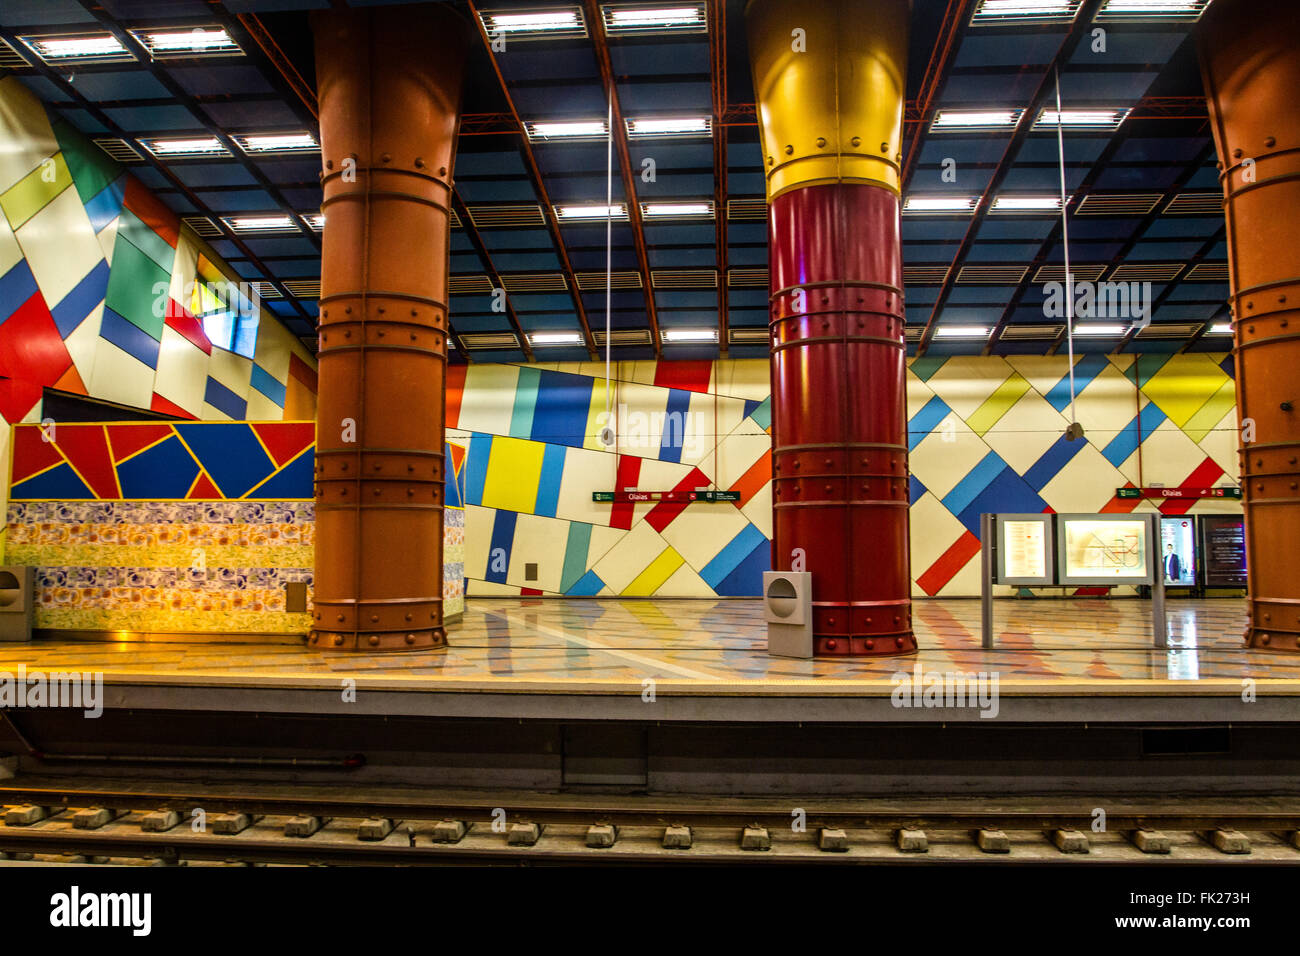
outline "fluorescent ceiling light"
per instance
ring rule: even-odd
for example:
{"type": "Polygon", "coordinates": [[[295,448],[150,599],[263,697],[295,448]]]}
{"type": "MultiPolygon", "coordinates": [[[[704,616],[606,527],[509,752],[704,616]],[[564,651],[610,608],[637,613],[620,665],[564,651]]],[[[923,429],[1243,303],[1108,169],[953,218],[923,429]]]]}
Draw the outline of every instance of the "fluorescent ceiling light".
{"type": "Polygon", "coordinates": [[[718,329],[692,329],[678,328],[676,329],[664,329],[661,336],[665,342],[718,342],[718,329]]]}
{"type": "Polygon", "coordinates": [[[971,21],[974,25],[982,25],[1011,22],[1054,20],[1073,20],[1081,4],[1081,0],[982,0],[971,21]]]}
{"type": "Polygon", "coordinates": [[[713,214],[713,202],[684,202],[678,203],[658,202],[656,203],[641,203],[641,210],[644,215],[655,218],[693,218],[706,217],[711,218],[713,214]]]}
{"type": "Polygon", "coordinates": [[[657,136],[685,136],[708,135],[712,133],[710,117],[689,117],[687,118],[652,118],[630,119],[626,121],[628,135],[633,138],[657,136]]]}
{"type": "Polygon", "coordinates": [[[978,197],[971,196],[935,197],[922,197],[908,196],[903,207],[903,212],[922,213],[969,213],[973,211],[978,201],[978,197]]]}
{"type": "Polygon", "coordinates": [[[557,212],[561,220],[587,220],[612,218],[617,219],[626,219],[628,214],[625,205],[620,203],[612,206],[607,206],[603,204],[571,204],[557,206],[557,212]]]}
{"type": "Polygon", "coordinates": [[[1212,0],[1107,0],[1099,12],[1097,19],[1142,19],[1197,20],[1212,0]]]}
{"type": "Polygon", "coordinates": [[[1207,330],[1206,334],[1225,334],[1229,335],[1233,333],[1232,323],[1228,322],[1222,323],[1215,323],[1207,330]]]}
{"type": "Polygon", "coordinates": [[[989,327],[981,326],[955,325],[951,326],[938,325],[935,332],[935,337],[950,338],[981,338],[986,337],[992,332],[989,327]]]}
{"type": "Polygon", "coordinates": [[[238,233],[255,232],[268,232],[297,231],[298,227],[292,218],[287,215],[254,215],[247,216],[223,217],[223,221],[233,230],[238,233]]]}
{"type": "Polygon", "coordinates": [[[163,30],[132,30],[132,34],[156,57],[170,57],[195,55],[238,54],[243,52],[224,29],[215,26],[186,29],[182,28],[163,30]]]}
{"type": "Polygon", "coordinates": [[[1074,327],[1073,334],[1077,336],[1106,336],[1117,337],[1125,335],[1128,331],[1128,326],[1116,324],[1109,324],[1087,325],[1079,324],[1074,327]]]}
{"type": "Polygon", "coordinates": [[[325,218],[323,214],[315,213],[317,214],[302,214],[301,217],[308,226],[314,231],[320,231],[323,229],[325,218]]]}
{"type": "MultiPolygon", "coordinates": [[[[1060,113],[1060,126],[1072,129],[1114,129],[1119,127],[1130,111],[1126,109],[1063,109],[1060,113]]],[[[1054,109],[1043,109],[1035,126],[1036,129],[1055,129],[1058,125],[1058,112],[1054,109]]]]}
{"type": "Polygon", "coordinates": [[[632,33],[649,34],[679,32],[702,32],[708,30],[704,4],[649,6],[643,4],[635,6],[606,6],[602,8],[605,30],[608,35],[628,34],[632,33]]]}
{"type": "Polygon", "coordinates": [[[552,139],[605,139],[609,128],[604,120],[584,121],[531,122],[526,124],[526,130],[530,140],[534,141],[552,139]]]}
{"type": "Polygon", "coordinates": [[[588,34],[581,12],[577,7],[521,12],[495,11],[482,11],[479,16],[487,33],[518,39],[567,38],[584,37],[588,34]]]}
{"type": "Polygon", "coordinates": [[[290,133],[245,135],[235,138],[244,152],[255,153],[315,152],[320,148],[310,134],[303,132],[290,133]]]}
{"type": "Polygon", "coordinates": [[[131,53],[110,33],[82,36],[44,37],[22,37],[23,42],[33,49],[43,60],[62,62],[77,60],[133,60],[131,53]]]}
{"type": "Polygon", "coordinates": [[[999,196],[993,203],[991,211],[996,212],[1055,212],[1060,210],[1061,200],[1059,196],[999,196]]]}
{"type": "Polygon", "coordinates": [[[931,127],[934,132],[981,130],[1012,128],[1017,124],[1024,111],[1020,109],[1011,110],[991,111],[941,110],[937,113],[931,127]]]}
{"type": "Polygon", "coordinates": [[[533,345],[558,345],[581,344],[583,340],[582,335],[576,332],[540,332],[528,334],[529,342],[533,345]]]}
{"type": "Polygon", "coordinates": [[[190,137],[188,138],[141,140],[146,148],[154,155],[160,157],[208,156],[228,156],[229,152],[216,137],[190,137]]]}

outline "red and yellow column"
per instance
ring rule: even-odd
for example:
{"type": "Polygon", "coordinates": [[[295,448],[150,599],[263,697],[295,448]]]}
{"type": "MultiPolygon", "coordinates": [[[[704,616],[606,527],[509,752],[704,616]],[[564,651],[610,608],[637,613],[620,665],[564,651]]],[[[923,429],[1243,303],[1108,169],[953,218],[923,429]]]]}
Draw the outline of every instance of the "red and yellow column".
{"type": "Polygon", "coordinates": [[[900,225],[900,169],[909,13],[909,0],[750,0],[746,15],[769,202],[769,246],[774,518],[773,569],[811,571],[816,656],[866,656],[908,653],[917,649],[911,623],[903,292],[900,225]]]}
{"type": "Polygon", "coordinates": [[[320,308],[316,470],[316,552],[312,647],[371,652],[445,647],[442,603],[442,533],[445,387],[448,323],[447,287],[452,176],[464,60],[470,33],[464,20],[441,3],[324,11],[313,16],[320,111],[324,226],[320,308]]]}
{"type": "Polygon", "coordinates": [[[1246,533],[1251,617],[1247,638],[1250,647],[1300,651],[1300,396],[1300,150],[1300,115],[1295,102],[1300,89],[1300,5],[1293,0],[1216,0],[1199,23],[1202,71],[1224,187],[1234,326],[1237,398],[1242,434],[1240,457],[1246,533]]]}

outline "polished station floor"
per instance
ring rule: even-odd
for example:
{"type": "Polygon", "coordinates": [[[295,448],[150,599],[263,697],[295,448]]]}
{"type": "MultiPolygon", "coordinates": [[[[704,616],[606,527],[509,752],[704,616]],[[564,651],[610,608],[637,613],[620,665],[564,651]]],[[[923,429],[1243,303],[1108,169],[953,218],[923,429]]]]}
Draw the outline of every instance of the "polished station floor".
{"type": "Polygon", "coordinates": [[[464,619],[451,629],[450,649],[425,653],[368,655],[321,652],[291,643],[260,644],[129,642],[101,643],[44,639],[28,644],[0,645],[0,670],[101,670],[107,679],[303,685],[346,676],[374,686],[454,690],[641,691],[649,678],[665,686],[754,695],[785,690],[888,692],[898,672],[924,671],[997,673],[1003,692],[1089,687],[1096,692],[1142,692],[1172,685],[1239,688],[1242,679],[1300,682],[1300,656],[1248,650],[1242,642],[1247,605],[1240,599],[1171,600],[1168,604],[1169,647],[1152,647],[1149,601],[1134,599],[1006,599],[995,602],[995,648],[980,648],[978,600],[916,600],[913,611],[921,650],[915,655],[869,660],[793,660],[767,656],[761,604],[755,600],[680,600],[471,598],[464,619]]]}

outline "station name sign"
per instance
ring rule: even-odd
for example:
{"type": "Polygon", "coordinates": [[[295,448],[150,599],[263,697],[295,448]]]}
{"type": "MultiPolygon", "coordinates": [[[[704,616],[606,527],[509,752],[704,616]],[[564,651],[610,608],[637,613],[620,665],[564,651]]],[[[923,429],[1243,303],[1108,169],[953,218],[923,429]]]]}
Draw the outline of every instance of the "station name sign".
{"type": "Polygon", "coordinates": [[[1219,498],[1240,499],[1242,495],[1239,487],[1151,487],[1137,488],[1117,488],[1117,497],[1121,499],[1174,499],[1219,498]]]}
{"type": "Polygon", "coordinates": [[[592,502],[616,502],[620,503],[661,502],[679,503],[740,501],[740,491],[668,491],[660,492],[623,490],[625,491],[592,492],[592,502]]]}

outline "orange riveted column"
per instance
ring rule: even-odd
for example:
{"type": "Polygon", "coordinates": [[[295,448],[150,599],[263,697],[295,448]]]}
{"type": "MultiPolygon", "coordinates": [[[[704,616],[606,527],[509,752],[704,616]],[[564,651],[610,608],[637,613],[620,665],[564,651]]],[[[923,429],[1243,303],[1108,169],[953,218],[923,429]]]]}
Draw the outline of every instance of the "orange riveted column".
{"type": "Polygon", "coordinates": [[[1300,111],[1295,106],[1300,90],[1300,4],[1293,0],[1215,0],[1199,26],[1203,78],[1225,192],[1238,411],[1242,428],[1240,451],[1251,617],[1246,640],[1251,647],[1300,652],[1300,411],[1300,180],[1300,111]]]}
{"type": "Polygon", "coordinates": [[[773,466],[773,569],[811,572],[815,656],[870,656],[909,653],[916,649],[911,619],[903,293],[900,218],[900,168],[909,17],[909,0],[750,0],[746,15],[769,202],[769,267],[773,466]]]}
{"type": "Polygon", "coordinates": [[[320,110],[324,226],[320,307],[316,471],[316,537],[312,645],[324,649],[377,652],[446,647],[442,602],[444,431],[450,207],[463,69],[470,33],[464,19],[442,4],[416,4],[356,10],[338,9],[312,15],[320,110]]]}

